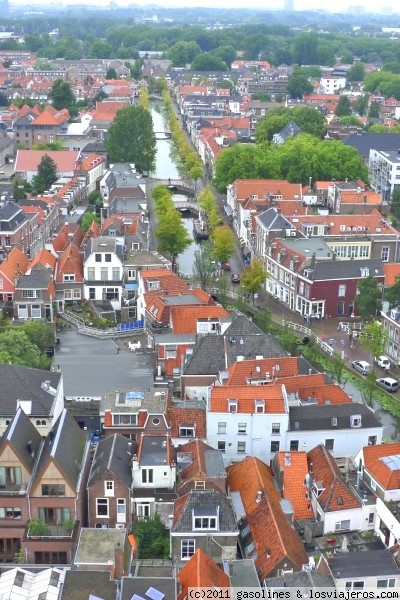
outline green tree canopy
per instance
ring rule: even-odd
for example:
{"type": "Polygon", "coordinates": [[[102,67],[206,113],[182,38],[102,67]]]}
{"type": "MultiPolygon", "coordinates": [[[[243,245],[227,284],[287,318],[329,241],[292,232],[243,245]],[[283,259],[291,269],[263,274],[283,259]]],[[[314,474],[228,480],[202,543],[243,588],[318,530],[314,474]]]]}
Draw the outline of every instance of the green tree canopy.
{"type": "Polygon", "coordinates": [[[191,71],[223,71],[227,70],[227,66],[225,62],[220,58],[211,53],[203,53],[196,56],[196,58],[192,61],[191,66],[191,71]]]}
{"type": "Polygon", "coordinates": [[[348,72],[346,78],[347,81],[352,82],[360,82],[364,81],[365,75],[365,70],[364,63],[360,62],[356,62],[351,68],[348,72]]]}
{"type": "Polygon", "coordinates": [[[184,67],[188,64],[192,63],[196,56],[201,53],[201,48],[196,42],[192,41],[178,41],[172,45],[167,52],[167,58],[171,60],[174,67],[184,67]]]}
{"type": "Polygon", "coordinates": [[[359,281],[357,291],[358,292],[355,298],[355,308],[358,315],[364,318],[376,315],[381,308],[382,293],[378,286],[377,281],[371,276],[363,278],[359,281]]]}
{"type": "Polygon", "coordinates": [[[30,342],[39,348],[40,352],[44,353],[47,347],[54,347],[55,339],[54,327],[50,324],[45,322],[37,322],[33,321],[27,323],[22,326],[22,330],[28,338],[30,342]]]}
{"type": "Polygon", "coordinates": [[[288,79],[288,83],[287,88],[289,92],[293,98],[302,98],[304,94],[309,94],[313,91],[313,87],[308,78],[307,74],[301,68],[296,65],[293,69],[292,73],[288,79]]]}
{"type": "Polygon", "coordinates": [[[215,284],[215,262],[212,255],[212,249],[210,243],[205,242],[201,244],[195,254],[193,265],[193,278],[195,283],[205,290],[207,290],[215,284]]]}
{"type": "Polygon", "coordinates": [[[254,294],[260,292],[268,276],[268,274],[264,268],[262,261],[259,259],[254,259],[249,266],[247,265],[241,275],[241,284],[243,288],[247,293],[251,293],[253,298],[253,304],[254,302],[254,294]]]}
{"type": "Polygon", "coordinates": [[[83,231],[86,232],[89,228],[93,222],[100,224],[100,219],[95,213],[91,212],[85,212],[85,213],[82,218],[80,224],[83,231]]]}
{"type": "Polygon", "coordinates": [[[400,276],[396,276],[395,281],[395,283],[386,290],[385,296],[385,300],[387,300],[391,305],[395,305],[396,306],[400,305],[400,276]]]}
{"type": "Polygon", "coordinates": [[[149,111],[139,106],[128,106],[118,111],[109,129],[109,134],[105,142],[105,146],[111,162],[125,162],[134,163],[138,172],[150,172],[154,170],[156,151],[156,143],[153,131],[153,124],[151,115],[149,111]]]}
{"type": "Polygon", "coordinates": [[[116,80],[118,79],[118,75],[117,72],[114,67],[109,67],[107,70],[105,77],[106,80],[116,80]]]}
{"type": "Polygon", "coordinates": [[[52,102],[52,104],[57,110],[68,109],[70,113],[74,111],[76,100],[71,88],[68,82],[61,79],[56,79],[53,84],[51,89],[49,93],[49,98],[52,102]]]}
{"type": "MultiPolygon", "coordinates": [[[[391,211],[398,219],[400,216],[400,187],[396,186],[392,194],[390,205],[391,211]]],[[[400,297],[399,299],[399,304],[400,302],[400,297]]]]}
{"type": "Polygon", "coordinates": [[[0,333],[0,363],[9,363],[37,368],[49,369],[50,361],[29,338],[22,328],[12,327],[0,333]]]}
{"type": "Polygon", "coordinates": [[[212,248],[212,254],[215,259],[219,262],[223,263],[228,262],[235,252],[236,248],[236,238],[230,227],[226,226],[219,226],[213,231],[212,236],[213,247],[212,248]]]}
{"type": "Polygon", "coordinates": [[[345,116],[350,116],[352,112],[351,110],[351,106],[349,98],[347,95],[341,95],[337,103],[335,111],[336,116],[340,117],[345,116]]]}
{"type": "Polygon", "coordinates": [[[42,158],[38,166],[37,175],[34,176],[32,182],[32,187],[37,193],[42,194],[46,190],[48,190],[51,186],[57,179],[57,166],[55,162],[49,155],[45,154],[42,158]]]}
{"type": "Polygon", "coordinates": [[[158,226],[155,231],[155,234],[158,240],[158,250],[161,252],[165,252],[171,255],[173,264],[178,255],[185,251],[185,249],[191,245],[192,240],[185,227],[179,211],[172,206],[167,207],[163,214],[159,216],[158,226]]]}
{"type": "Polygon", "coordinates": [[[236,145],[221,152],[217,158],[215,175],[214,179],[214,183],[218,192],[222,193],[226,191],[226,187],[238,178],[251,179],[256,179],[260,177],[260,171],[259,158],[260,152],[256,145],[250,144],[236,144],[236,145]]]}
{"type": "Polygon", "coordinates": [[[278,107],[271,110],[263,117],[258,122],[256,130],[256,142],[260,143],[266,140],[271,141],[274,134],[279,132],[282,129],[290,122],[296,123],[303,133],[309,133],[316,136],[321,137],[325,129],[325,125],[326,121],[324,116],[317,110],[313,108],[304,106],[297,106],[293,108],[278,107]]]}
{"type": "Polygon", "coordinates": [[[378,321],[375,320],[364,325],[359,337],[360,343],[365,349],[370,351],[373,357],[377,357],[385,353],[387,347],[388,337],[382,324],[378,321]]]}

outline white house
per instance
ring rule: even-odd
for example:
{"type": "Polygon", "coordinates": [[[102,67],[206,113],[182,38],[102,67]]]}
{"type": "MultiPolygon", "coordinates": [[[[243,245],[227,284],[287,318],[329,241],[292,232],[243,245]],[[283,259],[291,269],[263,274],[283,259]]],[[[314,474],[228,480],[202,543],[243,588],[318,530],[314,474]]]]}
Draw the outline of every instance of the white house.
{"type": "Polygon", "coordinates": [[[207,406],[207,444],[222,451],[225,465],[242,460],[247,456],[255,456],[268,464],[278,451],[285,448],[289,417],[289,411],[287,397],[284,386],[263,386],[242,385],[238,386],[215,386],[210,388],[207,406]]]}
{"type": "Polygon", "coordinates": [[[320,84],[323,89],[323,94],[338,94],[340,89],[346,88],[346,77],[338,77],[326,76],[320,78],[320,84]]]}
{"type": "Polygon", "coordinates": [[[400,165],[400,154],[398,150],[382,151],[371,149],[369,156],[369,176],[372,187],[380,194],[382,201],[389,202],[395,188],[399,187],[400,165]]]}
{"type": "Polygon", "coordinates": [[[393,443],[383,444],[362,447],[355,458],[355,463],[363,481],[375,494],[385,502],[400,502],[400,442],[393,443]]]}
{"type": "Polygon", "coordinates": [[[114,310],[120,310],[123,284],[123,248],[116,239],[101,236],[96,238],[91,238],[85,249],[84,264],[84,298],[97,301],[110,301],[114,310]]]}

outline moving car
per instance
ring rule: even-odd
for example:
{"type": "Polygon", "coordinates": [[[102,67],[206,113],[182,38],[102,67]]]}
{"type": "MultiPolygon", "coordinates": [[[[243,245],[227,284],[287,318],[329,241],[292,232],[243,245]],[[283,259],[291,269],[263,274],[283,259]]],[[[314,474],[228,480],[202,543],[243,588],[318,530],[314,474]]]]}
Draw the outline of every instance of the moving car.
{"type": "Polygon", "coordinates": [[[375,361],[379,367],[387,369],[389,369],[391,365],[390,361],[388,357],[384,355],[379,355],[381,356],[375,357],[375,361]]]}
{"type": "Polygon", "coordinates": [[[394,392],[398,390],[400,386],[400,384],[398,380],[391,377],[386,377],[384,378],[380,378],[376,379],[376,384],[383,389],[384,389],[388,392],[394,392]]]}
{"type": "Polygon", "coordinates": [[[354,361],[351,363],[353,368],[357,371],[363,375],[367,375],[367,374],[372,372],[372,366],[366,361],[361,360],[359,361],[354,361]]]}
{"type": "Polygon", "coordinates": [[[231,276],[231,282],[235,284],[239,284],[240,282],[240,278],[239,274],[233,273],[231,276]]]}

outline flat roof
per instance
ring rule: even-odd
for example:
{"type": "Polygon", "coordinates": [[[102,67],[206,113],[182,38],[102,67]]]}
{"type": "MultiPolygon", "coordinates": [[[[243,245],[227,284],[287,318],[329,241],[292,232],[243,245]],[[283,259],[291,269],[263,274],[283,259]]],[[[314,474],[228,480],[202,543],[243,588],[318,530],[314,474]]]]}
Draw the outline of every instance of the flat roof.
{"type": "Polygon", "coordinates": [[[114,563],[115,557],[115,547],[124,548],[126,534],[126,530],[114,529],[110,528],[106,529],[96,528],[82,528],[80,534],[74,561],[74,567],[77,569],[84,569],[88,566],[97,565],[102,565],[109,566],[114,563]]]}
{"type": "Polygon", "coordinates": [[[298,253],[306,256],[310,256],[314,253],[316,254],[316,258],[330,258],[332,254],[332,249],[320,238],[298,238],[291,240],[285,238],[284,242],[285,246],[298,253]]]}

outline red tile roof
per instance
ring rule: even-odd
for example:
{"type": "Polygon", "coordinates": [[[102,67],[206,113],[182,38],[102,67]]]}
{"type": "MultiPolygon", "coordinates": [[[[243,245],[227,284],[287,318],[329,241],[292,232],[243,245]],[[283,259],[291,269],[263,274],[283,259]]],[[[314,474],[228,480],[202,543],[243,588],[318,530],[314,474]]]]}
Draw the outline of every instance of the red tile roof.
{"type": "Polygon", "coordinates": [[[181,293],[186,293],[190,290],[188,284],[170,270],[166,268],[161,269],[153,269],[140,272],[140,276],[143,281],[145,290],[150,292],[148,285],[148,280],[159,281],[159,286],[157,290],[153,290],[151,291],[157,295],[161,295],[166,292],[171,295],[175,295],[181,293]]]}
{"type": "Polygon", "coordinates": [[[180,407],[171,406],[167,408],[167,418],[171,431],[171,437],[180,437],[179,432],[179,427],[184,424],[189,425],[193,425],[195,429],[195,437],[199,440],[206,439],[206,414],[205,409],[180,407]]]}
{"type": "Polygon", "coordinates": [[[383,219],[381,213],[376,209],[372,209],[370,213],[366,214],[352,215],[332,214],[323,216],[321,215],[306,215],[308,216],[299,215],[296,221],[291,223],[301,232],[303,224],[325,225],[329,228],[328,235],[343,235],[343,228],[345,226],[346,236],[350,237],[355,236],[360,236],[361,233],[375,234],[378,228],[380,234],[397,234],[397,231],[388,223],[383,219]]]}
{"type": "Polygon", "coordinates": [[[174,334],[197,333],[197,324],[199,320],[217,319],[226,318],[229,314],[222,306],[215,305],[213,306],[205,305],[189,305],[187,306],[171,306],[170,313],[170,323],[174,334]]]}
{"type": "Polygon", "coordinates": [[[211,395],[209,405],[209,412],[230,413],[228,400],[237,400],[237,413],[255,414],[255,400],[265,400],[265,405],[264,412],[271,414],[285,414],[286,409],[281,386],[255,386],[247,385],[245,386],[215,386],[211,388],[211,395]]]}
{"type": "Polygon", "coordinates": [[[30,206],[23,205],[21,208],[25,214],[32,215],[36,214],[37,215],[37,219],[39,224],[42,224],[45,219],[46,215],[46,213],[41,207],[37,206],[30,206]]]}
{"type": "Polygon", "coordinates": [[[234,362],[227,370],[228,375],[228,379],[224,381],[224,385],[246,385],[248,380],[265,379],[267,374],[271,377],[283,378],[298,375],[298,357],[280,357],[278,358],[270,358],[252,359],[234,362]]]}
{"type": "Polygon", "coordinates": [[[49,126],[60,125],[67,121],[70,117],[68,109],[62,109],[58,112],[53,106],[49,105],[36,117],[33,123],[35,125],[40,125],[49,126]]]}
{"type": "Polygon", "coordinates": [[[358,509],[362,504],[342,478],[340,470],[332,456],[324,445],[320,444],[307,454],[310,474],[312,473],[313,481],[322,483],[324,490],[318,497],[318,502],[325,512],[338,511],[353,509],[358,509]]]}
{"type": "Polygon", "coordinates": [[[199,440],[195,440],[195,441],[179,446],[179,452],[191,455],[193,461],[185,467],[180,473],[180,478],[177,487],[178,494],[182,494],[182,490],[186,489],[188,484],[197,481],[207,481],[207,470],[205,452],[211,450],[215,452],[215,449],[211,447],[207,444],[199,440]]]}
{"type": "Polygon", "coordinates": [[[15,279],[19,279],[21,275],[25,274],[29,264],[29,259],[20,248],[14,247],[5,259],[0,265],[0,274],[11,282],[14,287],[15,279]]]}
{"type": "Polygon", "coordinates": [[[32,172],[36,171],[39,164],[44,156],[47,155],[56,162],[58,173],[69,172],[73,172],[75,168],[79,155],[79,152],[75,151],[63,151],[65,150],[55,151],[29,150],[18,149],[15,164],[15,172],[19,173],[32,172]]]}
{"type": "Polygon", "coordinates": [[[65,223],[60,230],[57,235],[52,244],[55,251],[60,252],[66,248],[70,241],[74,241],[79,248],[81,244],[84,236],[84,235],[82,230],[79,225],[71,223],[65,223]]]}
{"type": "Polygon", "coordinates": [[[216,589],[230,587],[230,578],[200,547],[190,559],[178,573],[178,579],[180,586],[180,591],[176,600],[186,600],[189,596],[189,587],[198,587],[216,589]]]}
{"type": "Polygon", "coordinates": [[[282,199],[289,200],[297,199],[296,196],[300,199],[302,198],[302,185],[289,183],[287,180],[257,179],[238,179],[233,182],[232,187],[235,189],[237,201],[243,200],[252,195],[256,195],[260,198],[268,198],[269,195],[281,195],[282,199]]]}
{"type": "Polygon", "coordinates": [[[371,204],[376,205],[380,205],[382,201],[380,194],[372,190],[366,190],[362,192],[358,193],[357,191],[349,190],[343,190],[340,194],[340,203],[347,204],[362,204],[366,206],[371,204]]]}
{"type": "Polygon", "coordinates": [[[105,158],[99,155],[93,153],[79,161],[78,169],[81,171],[86,171],[88,172],[102,163],[105,162],[105,158]]]}
{"type": "Polygon", "coordinates": [[[386,286],[390,286],[396,283],[396,277],[400,277],[400,263],[383,263],[383,265],[385,276],[385,284],[386,286]]]}
{"type": "Polygon", "coordinates": [[[400,462],[400,442],[393,442],[395,443],[382,444],[363,447],[363,453],[365,468],[378,483],[386,490],[395,490],[400,489],[400,469],[397,467],[400,462]],[[386,464],[391,461],[383,461],[383,457],[396,457],[396,461],[392,461],[392,465],[386,464]]]}
{"type": "Polygon", "coordinates": [[[308,562],[308,558],[299,536],[283,511],[281,505],[281,498],[274,484],[271,470],[265,463],[254,457],[249,457],[243,461],[227,468],[228,476],[227,482],[229,490],[239,492],[248,523],[255,546],[254,555],[254,563],[260,580],[273,573],[278,566],[287,560],[295,571],[302,569],[302,565],[308,562]],[[257,501],[259,491],[262,491],[261,500],[257,501]]]}
{"type": "Polygon", "coordinates": [[[29,269],[32,269],[36,264],[40,264],[46,268],[50,269],[50,270],[54,271],[56,265],[57,259],[48,249],[42,248],[36,255],[32,260],[29,265],[29,269]]]}
{"type": "Polygon", "coordinates": [[[292,452],[287,452],[281,451],[277,453],[277,458],[281,472],[280,478],[284,498],[289,499],[293,507],[295,520],[313,518],[313,512],[310,500],[306,496],[306,489],[303,484],[308,473],[307,453],[302,451],[292,452]]]}
{"type": "Polygon", "coordinates": [[[82,283],[84,279],[83,261],[83,257],[79,251],[75,243],[71,241],[59,257],[55,281],[57,283],[64,283],[63,276],[65,274],[75,274],[75,283],[82,283]]]}

